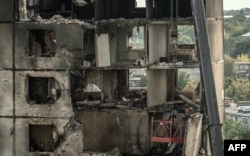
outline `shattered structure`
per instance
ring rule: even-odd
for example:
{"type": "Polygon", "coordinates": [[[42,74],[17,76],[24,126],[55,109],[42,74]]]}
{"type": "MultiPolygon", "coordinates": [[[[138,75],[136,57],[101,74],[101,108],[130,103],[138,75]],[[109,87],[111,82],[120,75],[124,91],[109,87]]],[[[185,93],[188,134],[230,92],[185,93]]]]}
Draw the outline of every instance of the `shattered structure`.
{"type": "MultiPolygon", "coordinates": [[[[199,101],[201,97],[201,85],[192,91],[182,91],[178,89],[178,70],[185,68],[199,68],[199,62],[197,56],[196,44],[178,45],[178,25],[193,25],[192,14],[190,0],[171,1],[167,0],[58,0],[0,0],[0,51],[1,55],[0,62],[1,97],[0,112],[0,140],[5,142],[1,145],[1,152],[2,156],[15,155],[26,156],[50,155],[73,156],[84,155],[85,151],[106,152],[114,150],[118,153],[126,155],[146,155],[154,152],[152,147],[157,147],[162,143],[152,141],[152,134],[160,123],[155,123],[151,119],[164,120],[169,124],[175,126],[169,119],[179,120],[182,125],[182,132],[176,130],[180,138],[171,148],[167,149],[168,153],[181,151],[183,147],[186,121],[190,111],[199,110],[199,101]]],[[[194,117],[201,128],[202,116],[194,117]]],[[[162,131],[156,135],[163,138],[164,132],[162,131]]],[[[173,134],[168,138],[174,138],[173,134]]]]}

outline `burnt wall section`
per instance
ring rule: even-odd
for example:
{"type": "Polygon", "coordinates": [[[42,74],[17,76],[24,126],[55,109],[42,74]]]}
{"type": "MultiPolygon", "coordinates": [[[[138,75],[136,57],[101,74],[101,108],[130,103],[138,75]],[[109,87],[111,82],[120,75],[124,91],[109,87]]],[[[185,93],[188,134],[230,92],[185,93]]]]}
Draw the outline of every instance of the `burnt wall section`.
{"type": "Polygon", "coordinates": [[[149,150],[149,137],[148,120],[148,116],[147,112],[121,111],[109,111],[107,112],[82,112],[78,115],[80,119],[84,126],[83,133],[83,143],[84,151],[98,151],[103,152],[110,151],[117,146],[122,154],[139,155],[147,154],[149,150]]]}
{"type": "Polygon", "coordinates": [[[120,1],[114,0],[96,0],[96,11],[95,20],[111,19],[124,18],[130,19],[135,18],[145,18],[146,16],[146,8],[136,8],[136,0],[118,0],[120,1]]]}
{"type": "Polygon", "coordinates": [[[178,14],[178,18],[181,17],[185,18],[186,17],[190,17],[192,16],[191,5],[190,0],[174,0],[172,1],[173,3],[171,4],[171,0],[147,0],[147,18],[172,18],[170,17],[176,18],[178,14]]]}
{"type": "Polygon", "coordinates": [[[0,115],[3,116],[12,116],[13,114],[13,80],[12,82],[13,77],[13,73],[10,71],[0,71],[0,84],[1,88],[0,99],[0,115]]]}
{"type": "Polygon", "coordinates": [[[13,3],[14,5],[14,0],[7,0],[9,1],[4,0],[0,0],[0,22],[11,22],[15,19],[13,19],[14,12],[14,8],[12,7],[14,7],[13,3]]]}
{"type": "Polygon", "coordinates": [[[81,60],[82,66],[85,67],[95,67],[96,65],[96,58],[95,51],[96,47],[95,40],[95,30],[93,29],[86,29],[88,30],[84,30],[83,39],[83,51],[82,56],[83,60],[81,60]]]}
{"type": "MultiPolygon", "coordinates": [[[[71,106],[70,89],[70,84],[69,76],[68,72],[48,71],[43,72],[41,71],[37,72],[33,71],[20,71],[16,72],[16,85],[15,83],[16,89],[16,115],[21,116],[26,116],[47,117],[69,117],[73,115],[72,104],[71,106]],[[32,103],[28,101],[29,93],[29,89],[32,89],[28,87],[29,81],[29,77],[38,78],[52,78],[56,81],[57,81],[57,88],[55,85],[55,89],[56,88],[60,89],[61,95],[53,104],[48,101],[46,102],[48,103],[40,104],[35,101],[33,102],[32,103]]],[[[36,91],[33,85],[34,92],[38,91],[37,90],[36,91]]],[[[47,92],[52,91],[51,89],[47,92]]]]}
{"type": "Polygon", "coordinates": [[[3,68],[12,68],[12,64],[13,60],[12,61],[13,49],[13,28],[11,24],[0,24],[0,56],[1,54],[0,61],[0,67],[3,68]]]}
{"type": "Polygon", "coordinates": [[[85,2],[81,0],[80,1],[78,0],[72,0],[73,2],[73,18],[88,20],[90,20],[94,19],[95,15],[95,4],[96,2],[92,0],[85,0],[85,2]]]}
{"type": "Polygon", "coordinates": [[[80,65],[83,59],[83,30],[79,24],[72,24],[62,23],[58,24],[54,23],[49,24],[41,23],[15,23],[16,31],[16,46],[15,44],[16,53],[15,51],[16,67],[18,69],[67,69],[75,66],[80,65]],[[35,36],[36,32],[40,32],[49,33],[48,35],[43,37],[38,35],[37,38],[33,39],[29,35],[35,36]],[[34,50],[40,54],[35,54],[34,50]],[[50,55],[49,53],[53,53],[50,55]]]}

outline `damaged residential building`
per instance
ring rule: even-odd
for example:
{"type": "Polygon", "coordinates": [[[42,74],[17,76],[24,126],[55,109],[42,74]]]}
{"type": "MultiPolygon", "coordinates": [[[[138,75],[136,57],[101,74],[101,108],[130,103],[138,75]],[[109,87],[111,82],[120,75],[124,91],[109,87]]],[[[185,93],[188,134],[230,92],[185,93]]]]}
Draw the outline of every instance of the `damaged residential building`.
{"type": "MultiPolygon", "coordinates": [[[[203,127],[207,122],[207,113],[202,114],[208,108],[203,105],[206,89],[206,75],[200,76],[200,69],[203,65],[200,59],[207,56],[201,54],[197,41],[191,44],[183,44],[178,41],[183,37],[179,31],[179,27],[195,28],[194,15],[197,8],[194,0],[7,0],[0,0],[0,55],[0,78],[1,82],[0,107],[0,156],[41,156],[81,156],[102,153],[109,155],[197,155],[201,152],[211,152],[207,146],[209,140],[202,139],[205,133],[203,127]],[[193,90],[181,90],[178,83],[180,70],[189,71],[196,68],[200,82],[193,90]]],[[[211,48],[213,52],[212,61],[217,62],[213,67],[216,71],[217,76],[216,87],[219,110],[224,110],[222,100],[223,64],[217,63],[223,60],[223,43],[222,19],[216,17],[222,17],[222,0],[206,2],[205,0],[200,3],[205,6],[206,16],[211,19],[207,23],[211,48]],[[220,34],[220,38],[213,34],[220,34]]],[[[220,123],[224,123],[220,113],[220,123]]]]}

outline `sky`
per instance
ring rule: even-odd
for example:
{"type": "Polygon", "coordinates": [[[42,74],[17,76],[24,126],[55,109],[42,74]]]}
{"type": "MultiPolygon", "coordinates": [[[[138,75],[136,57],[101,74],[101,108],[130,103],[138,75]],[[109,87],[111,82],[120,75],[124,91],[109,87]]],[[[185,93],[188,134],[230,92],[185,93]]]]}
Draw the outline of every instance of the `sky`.
{"type": "Polygon", "coordinates": [[[242,8],[246,8],[246,7],[250,8],[250,0],[225,0],[223,1],[224,5],[224,10],[230,10],[235,9],[233,10],[238,10],[242,8]]]}
{"type": "MultiPolygon", "coordinates": [[[[250,8],[250,0],[224,0],[223,3],[224,6],[224,10],[238,10],[246,7],[250,8]]],[[[137,2],[137,7],[145,7],[145,0],[136,0],[137,2]]]]}

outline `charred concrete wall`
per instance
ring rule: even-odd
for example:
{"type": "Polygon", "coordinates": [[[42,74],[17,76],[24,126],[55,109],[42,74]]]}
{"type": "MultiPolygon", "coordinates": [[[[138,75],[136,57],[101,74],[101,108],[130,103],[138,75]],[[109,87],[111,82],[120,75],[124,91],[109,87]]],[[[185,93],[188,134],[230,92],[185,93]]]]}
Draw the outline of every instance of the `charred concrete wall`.
{"type": "Polygon", "coordinates": [[[148,119],[148,115],[146,111],[136,112],[138,111],[131,111],[109,110],[111,111],[97,112],[83,112],[79,114],[80,121],[84,124],[83,134],[83,138],[84,150],[89,151],[87,150],[94,151],[109,151],[117,147],[119,148],[121,153],[133,155],[137,154],[142,155],[148,153],[149,145],[149,138],[148,119]]]}
{"type": "Polygon", "coordinates": [[[14,13],[14,0],[4,1],[6,0],[1,0],[0,3],[1,3],[0,10],[0,22],[10,22],[14,21],[13,17],[14,13]]]}

